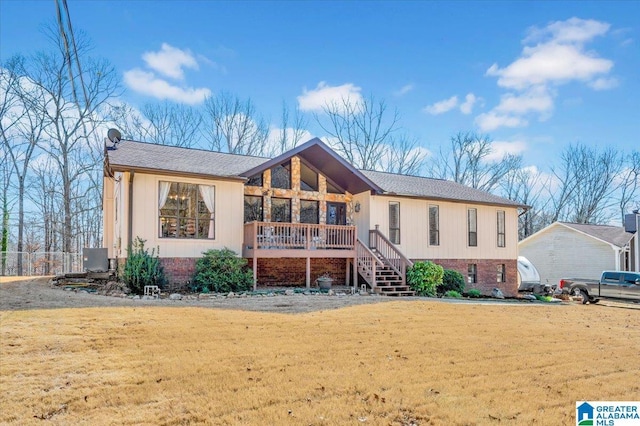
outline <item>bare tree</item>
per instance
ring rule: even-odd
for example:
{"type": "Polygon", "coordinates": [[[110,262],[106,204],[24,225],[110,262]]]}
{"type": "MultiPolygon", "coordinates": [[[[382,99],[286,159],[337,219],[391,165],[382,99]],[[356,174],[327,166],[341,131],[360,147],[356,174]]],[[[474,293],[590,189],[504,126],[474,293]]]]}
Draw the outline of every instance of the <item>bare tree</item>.
{"type": "MultiPolygon", "coordinates": [[[[45,103],[43,93],[27,78],[26,61],[22,56],[17,56],[9,60],[0,74],[0,85],[4,94],[0,108],[0,136],[13,170],[12,176],[15,178],[18,198],[18,228],[17,251],[21,253],[24,247],[24,227],[25,213],[24,206],[27,178],[30,162],[46,126],[44,116],[38,111],[38,106],[45,103]]],[[[22,255],[18,254],[18,275],[22,275],[22,255]]]]}
{"type": "Polygon", "coordinates": [[[527,210],[519,215],[518,224],[519,239],[523,239],[529,236],[548,225],[545,220],[546,214],[541,214],[547,208],[548,200],[543,197],[544,193],[543,189],[548,187],[549,183],[549,178],[544,179],[541,173],[536,170],[532,170],[529,168],[520,168],[509,172],[501,181],[500,186],[503,195],[512,200],[528,206],[527,210]]]}
{"type": "MultiPolygon", "coordinates": [[[[6,275],[6,265],[9,237],[9,221],[10,217],[9,202],[9,189],[13,171],[13,167],[9,161],[8,148],[3,142],[0,146],[0,175],[2,179],[2,185],[0,188],[1,222],[0,237],[0,275],[6,275]]],[[[2,115],[0,115],[0,122],[2,119],[2,115]]]]}
{"type": "Polygon", "coordinates": [[[214,151],[226,152],[235,154],[256,155],[262,155],[268,136],[268,126],[264,120],[256,114],[254,103],[249,99],[244,101],[227,92],[220,92],[215,96],[206,98],[204,105],[205,112],[203,121],[204,125],[203,131],[204,137],[208,144],[208,148],[214,151]]]}
{"type": "Polygon", "coordinates": [[[315,119],[328,136],[329,142],[344,158],[357,168],[368,170],[380,170],[381,162],[385,154],[385,144],[391,144],[391,136],[398,128],[399,115],[397,110],[389,112],[385,100],[377,100],[372,95],[367,98],[355,100],[346,96],[339,101],[328,103],[323,108],[323,113],[314,115],[315,119]]]}
{"type": "Polygon", "coordinates": [[[200,142],[203,119],[200,111],[193,107],[166,101],[161,103],[149,103],[144,105],[140,111],[126,104],[118,104],[110,106],[108,110],[108,116],[113,125],[122,131],[125,138],[153,143],[161,145],[167,145],[190,148],[200,142]]]}
{"type": "Polygon", "coordinates": [[[623,223],[624,221],[624,216],[632,210],[640,209],[640,151],[634,151],[627,156],[625,166],[620,175],[620,200],[619,205],[623,223]]]}
{"type": "Polygon", "coordinates": [[[491,139],[487,136],[469,132],[464,133],[460,132],[451,138],[449,151],[440,150],[439,157],[434,158],[433,169],[438,177],[451,180],[474,188],[490,192],[496,189],[503,178],[508,174],[521,167],[522,158],[518,155],[506,154],[498,159],[492,159],[493,149],[491,139]]]}
{"type": "Polygon", "coordinates": [[[72,206],[87,195],[83,191],[73,192],[74,183],[85,179],[95,165],[88,160],[92,157],[86,153],[92,149],[91,139],[98,138],[97,132],[101,123],[99,113],[102,107],[116,93],[118,86],[114,70],[108,63],[102,60],[95,60],[87,56],[88,45],[84,37],[75,39],[75,60],[83,62],[82,74],[78,74],[75,68],[69,68],[64,44],[58,32],[50,31],[50,36],[54,49],[36,56],[30,78],[44,95],[42,101],[35,105],[36,112],[44,117],[47,123],[45,127],[46,139],[42,144],[42,149],[49,154],[54,161],[61,179],[64,221],[62,251],[71,252],[73,248],[73,221],[75,213],[72,206]],[[81,81],[85,96],[78,100],[75,95],[75,81],[81,81]]]}
{"type": "Polygon", "coordinates": [[[623,164],[620,153],[612,148],[607,148],[600,150],[588,147],[582,144],[573,144],[564,150],[561,156],[562,165],[552,170],[560,186],[556,192],[551,195],[553,206],[553,220],[567,220],[578,223],[607,223],[612,217],[611,207],[615,204],[616,180],[620,173],[623,164]]]}
{"type": "Polygon", "coordinates": [[[392,173],[408,175],[421,175],[424,167],[428,151],[418,145],[417,139],[409,137],[405,135],[401,135],[392,137],[389,144],[385,144],[384,149],[384,154],[380,161],[380,169],[392,173]]]}
{"type": "Polygon", "coordinates": [[[307,129],[309,121],[305,118],[297,107],[291,112],[287,104],[283,101],[282,106],[282,110],[280,126],[275,132],[272,131],[269,139],[267,148],[262,154],[269,157],[274,157],[294,148],[302,142],[305,142],[305,138],[310,136],[307,129]]]}
{"type": "Polygon", "coordinates": [[[43,249],[47,254],[46,261],[47,259],[46,273],[49,273],[49,266],[51,262],[50,253],[61,249],[56,244],[61,240],[60,225],[60,212],[62,208],[61,202],[62,198],[60,190],[61,186],[61,182],[52,158],[44,153],[34,161],[32,167],[30,198],[36,210],[36,215],[40,218],[42,234],[41,236],[43,249]]]}

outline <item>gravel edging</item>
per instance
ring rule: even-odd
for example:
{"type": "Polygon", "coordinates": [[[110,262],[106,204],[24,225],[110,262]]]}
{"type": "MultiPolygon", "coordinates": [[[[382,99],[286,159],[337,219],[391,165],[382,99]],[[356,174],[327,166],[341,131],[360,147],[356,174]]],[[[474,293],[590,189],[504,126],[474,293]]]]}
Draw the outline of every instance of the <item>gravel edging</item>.
{"type": "Polygon", "coordinates": [[[175,307],[195,307],[283,313],[292,314],[334,309],[357,305],[399,301],[409,302],[418,300],[442,303],[524,306],[537,305],[541,306],[558,305],[567,305],[567,303],[552,303],[514,299],[444,299],[420,297],[391,297],[371,295],[350,294],[346,288],[341,288],[332,294],[314,292],[305,294],[289,290],[284,294],[266,291],[260,294],[248,295],[235,295],[228,297],[221,295],[185,295],[174,300],[166,298],[127,297],[89,293],[79,288],[74,290],[49,284],[49,277],[37,278],[10,281],[5,278],[0,283],[0,310],[7,311],[38,309],[52,309],[98,307],[139,307],[152,306],[175,307]]]}

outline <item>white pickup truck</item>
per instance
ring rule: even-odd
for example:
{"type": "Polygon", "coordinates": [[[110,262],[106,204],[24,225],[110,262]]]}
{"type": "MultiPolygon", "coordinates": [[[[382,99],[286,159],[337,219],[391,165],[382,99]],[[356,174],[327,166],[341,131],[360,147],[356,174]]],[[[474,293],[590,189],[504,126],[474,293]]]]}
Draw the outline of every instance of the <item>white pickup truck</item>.
{"type": "Polygon", "coordinates": [[[600,280],[578,279],[561,279],[559,285],[563,292],[582,298],[582,303],[596,303],[601,298],[608,298],[632,300],[640,301],[640,272],[616,271],[603,271],[600,280]]]}

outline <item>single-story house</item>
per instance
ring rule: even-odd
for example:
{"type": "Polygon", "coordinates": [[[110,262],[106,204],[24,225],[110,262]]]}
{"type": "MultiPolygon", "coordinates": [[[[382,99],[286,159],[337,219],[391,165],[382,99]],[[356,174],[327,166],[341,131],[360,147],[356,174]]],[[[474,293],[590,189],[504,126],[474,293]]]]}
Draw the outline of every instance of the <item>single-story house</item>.
{"type": "Polygon", "coordinates": [[[329,272],[337,284],[366,285],[375,291],[388,294],[410,294],[405,281],[405,271],[415,260],[431,260],[445,267],[458,270],[467,278],[468,286],[489,294],[496,286],[509,296],[517,293],[517,239],[518,213],[527,206],[449,181],[356,169],[320,140],[315,138],[273,159],[159,145],[126,140],[116,143],[106,142],[103,195],[104,243],[110,258],[125,259],[128,246],[137,236],[145,240],[147,247],[157,247],[165,271],[174,283],[186,283],[192,276],[196,259],[206,250],[228,247],[246,258],[253,269],[255,285],[311,285],[322,273],[329,272]]]}
{"type": "MultiPolygon", "coordinates": [[[[560,279],[565,278],[599,279],[603,270],[618,270],[639,271],[638,252],[638,237],[637,228],[605,225],[582,224],[561,222],[554,223],[524,239],[518,244],[520,255],[526,257],[538,270],[543,284],[559,284],[560,279]]],[[[640,215],[627,215],[630,219],[637,219],[640,215]]]]}

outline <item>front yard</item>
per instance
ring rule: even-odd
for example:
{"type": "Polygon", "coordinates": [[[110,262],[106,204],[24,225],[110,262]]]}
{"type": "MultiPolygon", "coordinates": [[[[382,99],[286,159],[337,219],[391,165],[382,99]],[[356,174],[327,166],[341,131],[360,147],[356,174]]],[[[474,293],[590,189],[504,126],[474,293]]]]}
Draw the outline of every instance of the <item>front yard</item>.
{"type": "Polygon", "coordinates": [[[581,305],[479,305],[436,303],[427,301],[397,301],[291,315],[191,307],[121,307],[16,311],[0,311],[0,424],[39,424],[44,418],[62,424],[178,424],[199,423],[222,424],[493,424],[573,424],[576,400],[627,400],[640,394],[638,358],[640,351],[640,316],[637,310],[581,305]]]}

